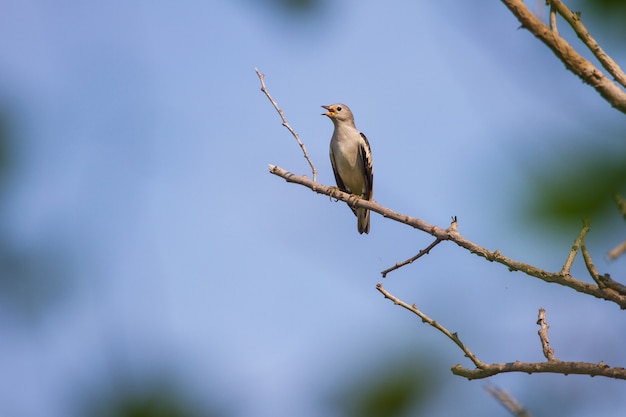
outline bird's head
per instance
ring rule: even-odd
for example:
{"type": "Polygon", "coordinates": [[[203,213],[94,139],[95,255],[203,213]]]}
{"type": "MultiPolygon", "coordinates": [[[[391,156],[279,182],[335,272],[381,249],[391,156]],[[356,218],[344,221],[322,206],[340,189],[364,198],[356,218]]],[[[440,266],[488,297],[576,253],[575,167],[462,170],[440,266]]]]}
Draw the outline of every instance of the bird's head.
{"type": "Polygon", "coordinates": [[[334,104],[327,106],[321,106],[329,112],[321,114],[330,118],[333,122],[340,121],[344,121],[353,120],[353,116],[351,111],[346,105],[342,104],[334,104]]]}

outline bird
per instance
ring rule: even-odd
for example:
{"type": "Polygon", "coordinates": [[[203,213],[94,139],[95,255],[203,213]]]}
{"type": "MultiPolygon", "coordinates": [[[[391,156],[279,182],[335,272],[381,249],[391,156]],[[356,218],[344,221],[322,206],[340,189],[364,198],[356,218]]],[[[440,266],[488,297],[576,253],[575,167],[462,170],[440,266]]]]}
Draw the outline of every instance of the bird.
{"type": "MultiPolygon", "coordinates": [[[[356,128],[353,114],[348,106],[339,103],[326,106],[321,106],[328,112],[321,114],[330,118],[334,125],[334,129],[330,144],[330,158],[337,186],[341,191],[352,194],[359,198],[371,200],[373,196],[373,164],[370,146],[366,136],[356,128]]],[[[370,213],[368,209],[350,207],[358,219],[357,226],[359,234],[370,233],[370,213]]]]}

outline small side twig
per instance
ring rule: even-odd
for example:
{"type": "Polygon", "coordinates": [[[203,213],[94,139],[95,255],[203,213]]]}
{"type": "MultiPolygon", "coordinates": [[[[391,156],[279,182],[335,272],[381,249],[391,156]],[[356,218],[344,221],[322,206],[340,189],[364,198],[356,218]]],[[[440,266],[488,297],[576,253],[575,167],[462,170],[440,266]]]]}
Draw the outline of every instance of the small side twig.
{"type": "Polygon", "coordinates": [[[593,263],[590,255],[584,243],[581,247],[581,251],[585,264],[590,275],[593,279],[599,286],[603,285],[600,279],[599,280],[600,275],[595,267],[593,263]]]}
{"type": "Polygon", "coordinates": [[[551,30],[557,35],[558,35],[557,21],[556,20],[557,15],[556,10],[552,4],[550,5],[549,20],[549,25],[551,30]]]}
{"type": "Polygon", "coordinates": [[[555,356],[554,351],[551,347],[548,337],[548,332],[549,326],[546,320],[546,312],[544,308],[540,308],[539,310],[537,323],[540,327],[538,334],[541,341],[543,353],[548,361],[557,361],[555,356]]]}
{"type": "Polygon", "coordinates": [[[404,266],[412,263],[424,255],[428,254],[437,244],[441,243],[442,239],[436,238],[429,246],[424,249],[419,251],[418,254],[402,262],[398,262],[393,266],[382,271],[381,274],[384,279],[388,273],[398,269],[404,266]]]}
{"type": "Polygon", "coordinates": [[[438,330],[450,339],[464,352],[465,356],[471,360],[477,368],[482,368],[485,364],[477,358],[461,341],[456,332],[454,334],[437,322],[427,316],[418,309],[415,304],[409,305],[403,301],[397,298],[383,288],[382,283],[378,283],[376,287],[378,291],[382,293],[384,297],[392,301],[394,304],[399,305],[415,314],[421,318],[422,322],[427,323],[438,330]]]}
{"type": "Polygon", "coordinates": [[[610,251],[608,252],[607,257],[609,260],[614,260],[626,252],[626,241],[624,241],[616,247],[610,251]]]}
{"type": "Polygon", "coordinates": [[[513,415],[517,417],[531,417],[531,415],[512,395],[505,391],[492,384],[487,384],[484,388],[490,396],[491,396],[495,399],[509,411],[513,415]]]}
{"type": "Polygon", "coordinates": [[[261,83],[261,90],[266,96],[272,104],[280,116],[282,120],[282,124],[294,137],[301,148],[305,158],[309,164],[312,170],[313,181],[316,183],[317,171],[312,161],[309,156],[305,146],[297,134],[288,123],[285,117],[283,111],[279,107],[276,101],[272,97],[266,87],[264,81],[265,75],[260,72],[256,67],[255,71],[258,76],[261,83]]]}
{"type": "Polygon", "coordinates": [[[597,284],[599,288],[605,291],[611,291],[619,295],[626,295],[626,286],[612,279],[609,274],[600,275],[592,261],[591,257],[585,245],[583,243],[581,250],[585,264],[590,275],[594,280],[597,284]]]}
{"type": "Polygon", "coordinates": [[[576,255],[580,249],[581,245],[584,243],[584,239],[586,235],[589,230],[589,221],[587,218],[583,223],[583,227],[573,245],[561,271],[562,275],[567,275],[570,273],[571,267],[576,255]]]}
{"type": "Polygon", "coordinates": [[[609,274],[603,274],[605,275],[600,275],[598,279],[599,279],[601,283],[603,288],[609,289],[617,294],[622,295],[626,295],[626,286],[612,279],[609,274]]]}

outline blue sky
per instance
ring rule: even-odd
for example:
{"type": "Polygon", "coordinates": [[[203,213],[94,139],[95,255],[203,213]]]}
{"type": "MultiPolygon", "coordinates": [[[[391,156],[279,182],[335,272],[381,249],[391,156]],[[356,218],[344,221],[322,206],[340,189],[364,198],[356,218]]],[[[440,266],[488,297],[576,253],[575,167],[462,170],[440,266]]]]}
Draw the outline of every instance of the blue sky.
{"type": "MultiPolygon", "coordinates": [[[[69,2],[24,1],[4,6],[0,21],[0,104],[11,111],[17,139],[11,143],[14,163],[0,209],[4,238],[17,252],[49,254],[54,268],[41,278],[59,293],[57,300],[28,320],[13,305],[0,306],[0,415],[62,417],[74,412],[76,393],[95,391],[110,375],[111,363],[138,381],[161,368],[172,370],[186,390],[201,399],[205,395],[241,416],[334,415],[320,399],[364,368],[406,353],[436,355],[445,384],[429,404],[428,415],[501,415],[504,411],[482,391],[482,384],[450,376],[449,366],[470,363],[444,337],[387,301],[375,289],[381,271],[431,243],[428,236],[373,215],[371,235],[359,236],[353,214],[341,204],[268,174],[267,165],[272,163],[298,174],[311,174],[300,150],[261,91],[254,67],[265,73],[267,86],[308,148],[323,184],[333,184],[327,149],[333,125],[320,115],[322,104],[348,103],[373,149],[377,202],[443,227],[458,215],[460,232],[480,245],[550,270],[560,269],[578,229],[558,234],[523,219],[521,204],[529,194],[528,170],[536,161],[554,161],[565,150],[597,143],[603,123],[623,130],[623,117],[564,68],[543,45],[526,32],[499,1],[474,8],[449,1],[383,6],[355,1],[323,3],[323,9],[304,17],[242,0],[230,2],[109,2],[100,5],[69,2]]],[[[542,360],[535,322],[538,307],[546,307],[557,358],[625,365],[619,354],[626,338],[617,307],[511,272],[444,243],[423,259],[384,280],[385,288],[460,334],[483,361],[542,360]]],[[[616,382],[580,377],[504,375],[493,380],[523,401],[570,398],[574,391],[579,401],[569,415],[618,415],[626,404],[616,382]]],[[[602,256],[623,238],[624,224],[616,214],[614,222],[592,230],[587,241],[601,271],[623,276],[624,262],[605,263],[602,256]]],[[[584,267],[577,264],[573,272],[585,279],[584,267]]],[[[598,146],[618,146],[609,139],[598,146]]]]}

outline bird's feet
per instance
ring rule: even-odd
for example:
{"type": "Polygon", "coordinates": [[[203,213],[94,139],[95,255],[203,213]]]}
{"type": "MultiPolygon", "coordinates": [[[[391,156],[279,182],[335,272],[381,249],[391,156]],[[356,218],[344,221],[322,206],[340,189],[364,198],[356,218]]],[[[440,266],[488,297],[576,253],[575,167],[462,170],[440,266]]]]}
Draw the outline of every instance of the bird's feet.
{"type": "Polygon", "coordinates": [[[329,188],[328,186],[329,192],[329,196],[331,200],[334,198],[335,198],[335,201],[338,201],[338,199],[334,197],[334,193],[337,191],[341,191],[338,187],[334,186],[330,186],[329,188]]]}
{"type": "Polygon", "coordinates": [[[353,210],[356,209],[356,205],[358,200],[364,200],[365,198],[361,195],[351,194],[351,198],[347,203],[353,210]]]}

